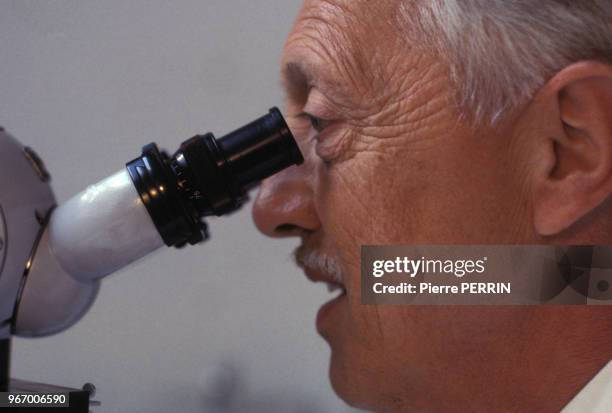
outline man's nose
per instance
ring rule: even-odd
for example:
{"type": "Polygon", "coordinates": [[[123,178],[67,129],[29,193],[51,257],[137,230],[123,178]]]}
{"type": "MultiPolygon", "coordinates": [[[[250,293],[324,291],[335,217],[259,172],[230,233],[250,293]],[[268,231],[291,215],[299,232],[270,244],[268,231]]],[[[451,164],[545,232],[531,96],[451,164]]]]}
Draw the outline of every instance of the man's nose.
{"type": "Polygon", "coordinates": [[[282,172],[263,181],[253,207],[253,218],[258,229],[265,234],[272,237],[281,237],[301,234],[305,231],[315,231],[320,225],[313,202],[313,190],[305,176],[307,172],[305,165],[291,167],[282,172]]]}

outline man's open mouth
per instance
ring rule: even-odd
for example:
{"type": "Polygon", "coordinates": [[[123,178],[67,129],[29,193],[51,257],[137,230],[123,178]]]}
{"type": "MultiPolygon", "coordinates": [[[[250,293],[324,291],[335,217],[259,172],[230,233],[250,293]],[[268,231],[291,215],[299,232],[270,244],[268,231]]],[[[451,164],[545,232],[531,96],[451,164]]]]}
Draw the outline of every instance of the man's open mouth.
{"type": "Polygon", "coordinates": [[[338,318],[333,314],[337,314],[337,310],[342,308],[342,303],[344,302],[347,295],[345,285],[335,277],[331,276],[331,274],[317,271],[307,267],[303,267],[305,273],[310,280],[314,282],[322,282],[326,284],[329,292],[337,294],[333,298],[322,305],[317,314],[316,321],[316,325],[317,329],[324,337],[329,335],[331,331],[337,329],[338,325],[338,318]]]}
{"type": "Polygon", "coordinates": [[[303,270],[306,275],[312,282],[319,283],[324,283],[327,287],[328,291],[332,293],[339,292],[338,296],[346,295],[346,288],[341,278],[333,274],[323,272],[319,269],[317,269],[305,266],[302,266],[303,270]]]}
{"type": "MultiPolygon", "coordinates": [[[[332,293],[339,293],[329,302],[323,307],[329,309],[332,303],[340,301],[342,297],[346,296],[346,287],[344,281],[344,276],[338,261],[334,259],[330,256],[314,248],[308,247],[303,245],[295,251],[296,264],[303,269],[305,274],[311,281],[316,283],[320,282],[326,284],[328,291],[332,293]]],[[[322,315],[320,311],[318,319],[322,315]]]]}

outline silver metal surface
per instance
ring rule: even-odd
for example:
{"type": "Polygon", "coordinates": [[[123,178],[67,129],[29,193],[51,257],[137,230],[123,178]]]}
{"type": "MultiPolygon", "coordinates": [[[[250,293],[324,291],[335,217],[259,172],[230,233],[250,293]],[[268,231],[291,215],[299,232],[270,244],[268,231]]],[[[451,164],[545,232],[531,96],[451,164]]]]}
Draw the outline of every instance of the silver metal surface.
{"type": "Polygon", "coordinates": [[[16,309],[15,320],[13,326],[13,334],[28,337],[39,337],[58,333],[65,330],[73,325],[84,316],[95,300],[100,287],[99,282],[82,282],[72,277],[58,261],[49,244],[49,230],[47,226],[38,244],[33,258],[28,266],[28,273],[23,290],[18,298],[19,304],[16,309]]]}
{"type": "Polygon", "coordinates": [[[0,338],[7,337],[10,333],[8,326],[8,322],[12,317],[15,304],[25,268],[33,246],[40,229],[40,223],[36,215],[43,214],[55,205],[55,198],[49,183],[42,180],[39,174],[29,159],[25,155],[24,146],[4,131],[0,131],[0,208],[2,212],[2,228],[0,232],[3,246],[0,253],[3,258],[0,274],[0,328],[0,338]]]}

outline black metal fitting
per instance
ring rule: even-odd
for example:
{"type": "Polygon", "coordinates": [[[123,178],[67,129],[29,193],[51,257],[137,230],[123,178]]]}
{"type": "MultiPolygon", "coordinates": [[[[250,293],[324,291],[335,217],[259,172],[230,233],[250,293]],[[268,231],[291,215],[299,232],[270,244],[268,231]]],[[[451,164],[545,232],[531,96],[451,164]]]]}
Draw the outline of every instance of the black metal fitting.
{"type": "Polygon", "coordinates": [[[285,121],[277,108],[271,108],[268,114],[219,139],[215,139],[213,134],[198,135],[182,143],[178,151],[171,157],[160,151],[154,143],[144,146],[142,155],[125,165],[141,199],[166,245],[180,247],[187,243],[195,244],[207,238],[207,226],[202,218],[212,215],[221,216],[235,211],[241,207],[247,198],[246,191],[264,179],[292,165],[300,165],[303,161],[303,157],[285,121]]]}

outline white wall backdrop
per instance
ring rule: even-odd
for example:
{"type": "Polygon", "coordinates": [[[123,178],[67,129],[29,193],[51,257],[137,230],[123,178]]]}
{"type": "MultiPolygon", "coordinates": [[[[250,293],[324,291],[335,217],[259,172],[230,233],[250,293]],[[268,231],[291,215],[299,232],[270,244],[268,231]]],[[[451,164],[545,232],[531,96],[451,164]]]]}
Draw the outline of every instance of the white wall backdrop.
{"type": "MultiPolygon", "coordinates": [[[[195,0],[165,1],[161,0],[63,1],[0,0],[0,125],[40,154],[51,173],[58,201],[63,202],[83,188],[121,168],[125,162],[139,155],[141,146],[153,140],[173,152],[181,141],[201,132],[212,131],[219,136],[267,112],[269,107],[283,103],[277,72],[282,45],[300,5],[300,0],[195,0]]],[[[106,279],[95,305],[80,323],[61,335],[36,340],[14,339],[13,377],[76,387],[90,380],[98,387],[96,398],[103,404],[93,412],[347,412],[351,410],[332,393],[327,376],[329,348],[313,329],[317,308],[330,297],[322,286],[309,283],[289,258],[296,241],[271,240],[258,233],[250,219],[250,206],[234,216],[211,221],[212,238],[207,244],[178,251],[166,249],[106,279]],[[224,409],[221,395],[235,404],[224,409]],[[234,382],[235,394],[223,395],[230,386],[234,382]]]]}

